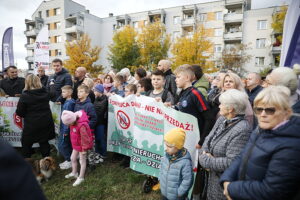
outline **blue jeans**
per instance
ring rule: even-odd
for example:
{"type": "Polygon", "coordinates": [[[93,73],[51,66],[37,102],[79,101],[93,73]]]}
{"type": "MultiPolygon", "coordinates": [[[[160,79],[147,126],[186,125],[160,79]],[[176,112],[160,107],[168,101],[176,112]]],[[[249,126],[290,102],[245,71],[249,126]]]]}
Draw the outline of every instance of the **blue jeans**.
{"type": "Polygon", "coordinates": [[[70,139],[70,135],[64,136],[64,134],[60,133],[59,137],[58,146],[59,153],[63,156],[65,160],[69,161],[72,159],[70,159],[72,151],[72,147],[70,139]]]}
{"type": "Polygon", "coordinates": [[[95,135],[95,151],[103,156],[107,156],[107,148],[106,131],[106,126],[104,125],[98,125],[96,126],[95,135]]]}

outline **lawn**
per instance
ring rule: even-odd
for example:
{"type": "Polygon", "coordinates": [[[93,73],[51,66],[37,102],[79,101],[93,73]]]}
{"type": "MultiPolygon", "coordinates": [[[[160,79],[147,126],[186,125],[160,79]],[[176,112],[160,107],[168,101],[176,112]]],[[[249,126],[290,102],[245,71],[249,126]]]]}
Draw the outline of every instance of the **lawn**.
{"type": "MultiPolygon", "coordinates": [[[[145,175],[139,174],[134,171],[130,169],[124,169],[118,165],[120,163],[113,163],[109,160],[102,163],[104,164],[97,165],[96,169],[92,171],[88,171],[86,175],[85,180],[81,185],[74,187],[72,185],[75,180],[64,179],[64,176],[72,170],[62,170],[58,169],[48,182],[43,182],[42,187],[46,196],[48,200],[132,200],[149,200],[160,199],[160,191],[153,191],[148,194],[142,193],[142,184],[146,177],[145,175]]],[[[58,163],[62,161],[56,158],[58,163]]]]}

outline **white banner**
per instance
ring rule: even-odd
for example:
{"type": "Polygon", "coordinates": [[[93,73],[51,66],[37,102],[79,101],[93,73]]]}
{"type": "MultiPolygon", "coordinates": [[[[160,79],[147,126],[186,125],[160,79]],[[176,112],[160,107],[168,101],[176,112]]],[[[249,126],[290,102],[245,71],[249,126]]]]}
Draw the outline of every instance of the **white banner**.
{"type": "Polygon", "coordinates": [[[49,38],[48,27],[46,26],[44,26],[40,31],[35,42],[34,49],[34,67],[35,72],[36,70],[39,66],[42,66],[45,70],[46,74],[49,74],[50,70],[49,57],[49,38]]]}

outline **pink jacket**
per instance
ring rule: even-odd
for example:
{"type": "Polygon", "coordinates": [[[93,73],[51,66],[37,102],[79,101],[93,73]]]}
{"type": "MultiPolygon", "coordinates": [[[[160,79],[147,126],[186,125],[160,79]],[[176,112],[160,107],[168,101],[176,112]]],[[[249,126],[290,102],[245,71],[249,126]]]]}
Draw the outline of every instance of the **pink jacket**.
{"type": "Polygon", "coordinates": [[[91,130],[89,126],[89,122],[88,117],[85,111],[81,110],[82,114],[80,118],[78,119],[76,124],[72,126],[70,126],[70,135],[72,147],[75,150],[79,152],[83,152],[88,150],[92,148],[93,146],[93,142],[94,138],[91,132],[91,130]]]}

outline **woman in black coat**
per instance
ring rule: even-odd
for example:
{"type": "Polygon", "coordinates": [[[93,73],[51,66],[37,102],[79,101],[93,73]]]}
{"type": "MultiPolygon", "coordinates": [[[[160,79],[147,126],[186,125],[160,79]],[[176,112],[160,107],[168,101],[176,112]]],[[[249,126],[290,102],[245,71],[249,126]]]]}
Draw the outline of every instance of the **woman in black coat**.
{"type": "Polygon", "coordinates": [[[31,148],[34,143],[39,143],[41,153],[43,157],[49,156],[50,150],[50,146],[47,140],[53,139],[55,135],[54,128],[54,124],[49,104],[50,96],[44,87],[43,89],[41,82],[38,76],[31,74],[26,77],[24,90],[19,100],[17,107],[16,114],[24,119],[24,124],[22,136],[21,140],[22,146],[22,152],[24,157],[27,158],[31,157],[31,148]]]}

